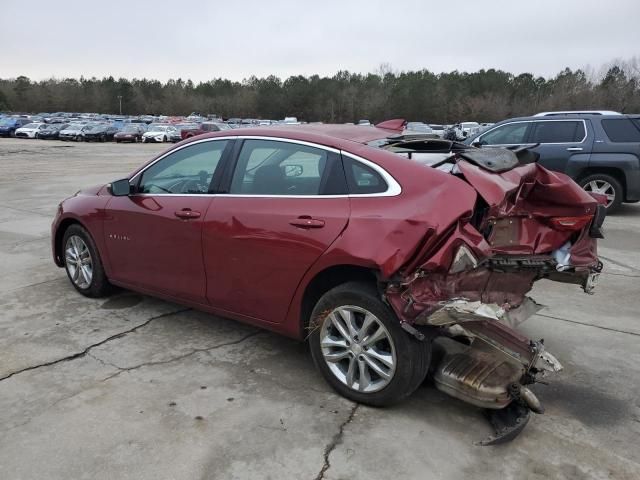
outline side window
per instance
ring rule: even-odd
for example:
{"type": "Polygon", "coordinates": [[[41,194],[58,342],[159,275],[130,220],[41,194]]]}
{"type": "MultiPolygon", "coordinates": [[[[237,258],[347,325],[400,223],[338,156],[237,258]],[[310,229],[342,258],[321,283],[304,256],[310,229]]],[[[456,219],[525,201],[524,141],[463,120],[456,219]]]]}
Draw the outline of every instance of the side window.
{"type": "Polygon", "coordinates": [[[197,194],[208,193],[212,178],[219,164],[228,141],[219,140],[199,143],[185,147],[170,154],[144,171],[138,189],[139,193],[190,194],[197,194]]]}
{"type": "Polygon", "coordinates": [[[624,118],[625,119],[620,119],[602,120],[602,126],[610,141],[618,143],[627,142],[640,142],[640,122],[636,118],[635,123],[628,119],[624,118]]]}
{"type": "Polygon", "coordinates": [[[365,194],[380,193],[384,192],[388,189],[388,185],[378,172],[366,165],[351,158],[343,157],[345,165],[345,169],[347,176],[347,181],[350,194],[365,194]]]}
{"type": "Polygon", "coordinates": [[[534,131],[530,137],[529,142],[534,143],[579,143],[584,139],[585,135],[584,123],[581,121],[540,121],[535,123],[534,131]]]}
{"type": "Polygon", "coordinates": [[[527,130],[531,122],[518,122],[497,127],[493,130],[488,132],[480,137],[480,142],[484,145],[520,144],[525,143],[527,130]]]}
{"type": "Polygon", "coordinates": [[[345,193],[346,187],[340,185],[340,177],[344,185],[344,174],[337,155],[323,149],[288,142],[269,140],[246,140],[241,149],[231,183],[230,194],[260,195],[319,195],[345,193]]]}

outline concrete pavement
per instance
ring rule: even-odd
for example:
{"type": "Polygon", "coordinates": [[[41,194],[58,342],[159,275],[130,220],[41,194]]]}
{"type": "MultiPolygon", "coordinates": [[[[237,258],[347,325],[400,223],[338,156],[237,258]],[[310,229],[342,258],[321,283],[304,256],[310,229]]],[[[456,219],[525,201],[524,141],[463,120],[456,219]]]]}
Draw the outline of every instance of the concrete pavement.
{"type": "Polygon", "coordinates": [[[577,286],[540,281],[532,294],[537,301],[549,306],[522,327],[532,338],[544,338],[548,349],[566,366],[561,375],[534,389],[548,409],[545,415],[534,416],[522,435],[509,445],[481,448],[473,443],[492,433],[480,410],[443,395],[426,382],[408,401],[387,410],[358,406],[336,395],[315,371],[305,345],[255,328],[126,291],[106,299],[87,299],[74,292],[63,270],[55,268],[50,255],[49,228],[57,203],[82,187],[120,178],[164,147],[158,145],[74,144],[52,141],[0,139],[0,479],[240,479],[249,478],[300,479],[418,478],[437,479],[640,479],[640,232],[640,206],[625,206],[621,214],[606,219],[606,239],[600,243],[605,270],[595,296],[585,296],[577,286]]]}

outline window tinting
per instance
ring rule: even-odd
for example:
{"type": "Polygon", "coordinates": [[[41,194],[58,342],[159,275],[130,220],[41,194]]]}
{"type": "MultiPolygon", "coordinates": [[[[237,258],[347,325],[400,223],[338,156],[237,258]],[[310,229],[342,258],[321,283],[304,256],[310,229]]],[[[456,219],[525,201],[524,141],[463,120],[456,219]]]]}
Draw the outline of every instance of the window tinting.
{"type": "Polygon", "coordinates": [[[640,120],[636,119],[632,120],[625,118],[620,119],[602,120],[602,126],[609,139],[613,142],[640,142],[640,120]]]}
{"type": "Polygon", "coordinates": [[[585,135],[584,125],[582,121],[540,121],[535,123],[534,130],[529,139],[529,143],[579,143],[584,139],[585,135]]]}
{"type": "Polygon", "coordinates": [[[343,172],[337,155],[323,149],[288,142],[269,140],[246,140],[242,147],[232,179],[230,190],[230,194],[259,195],[321,195],[345,193],[346,189],[343,172]]]}
{"type": "Polygon", "coordinates": [[[348,185],[350,194],[368,194],[385,192],[388,188],[388,186],[380,174],[368,166],[350,158],[343,157],[344,159],[348,185]]]}
{"type": "Polygon", "coordinates": [[[531,122],[520,122],[518,123],[508,124],[498,127],[491,131],[481,136],[479,140],[485,145],[521,144],[525,142],[527,129],[531,122]]]}
{"type": "Polygon", "coordinates": [[[196,143],[170,154],[150,167],[143,173],[139,187],[139,193],[190,194],[208,193],[212,178],[228,142],[220,140],[196,143]]]}

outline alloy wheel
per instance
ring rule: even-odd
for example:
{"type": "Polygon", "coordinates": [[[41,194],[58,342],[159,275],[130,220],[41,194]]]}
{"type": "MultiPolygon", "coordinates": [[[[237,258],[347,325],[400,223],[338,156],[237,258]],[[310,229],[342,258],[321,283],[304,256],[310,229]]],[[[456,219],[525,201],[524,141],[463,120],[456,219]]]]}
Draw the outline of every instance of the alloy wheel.
{"type": "Polygon", "coordinates": [[[83,289],[87,289],[91,284],[93,276],[93,261],[88,246],[80,236],[72,235],[67,240],[65,247],[65,265],[71,281],[79,288],[83,289]]]}
{"type": "Polygon", "coordinates": [[[615,201],[615,190],[613,186],[608,182],[604,180],[592,180],[583,186],[585,191],[592,192],[605,195],[607,198],[607,208],[615,201]]]}
{"type": "Polygon", "coordinates": [[[332,374],[341,382],[355,391],[366,393],[376,392],[387,386],[393,378],[397,363],[395,348],[390,334],[381,321],[372,313],[360,307],[349,305],[345,305],[335,309],[324,318],[320,333],[320,345],[323,357],[332,374]]]}

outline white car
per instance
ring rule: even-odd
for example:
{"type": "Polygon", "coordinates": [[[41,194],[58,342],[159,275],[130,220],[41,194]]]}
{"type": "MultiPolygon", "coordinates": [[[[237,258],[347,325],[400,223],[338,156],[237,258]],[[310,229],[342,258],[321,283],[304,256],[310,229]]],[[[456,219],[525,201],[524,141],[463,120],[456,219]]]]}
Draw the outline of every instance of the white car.
{"type": "Polygon", "coordinates": [[[88,124],[76,123],[72,123],[65,129],[60,131],[59,135],[59,139],[65,141],[83,141],[82,134],[84,129],[88,128],[88,124]]]}
{"type": "Polygon", "coordinates": [[[37,122],[27,124],[15,130],[15,137],[22,138],[37,138],[38,131],[44,128],[46,125],[45,123],[37,122]]]}
{"type": "Polygon", "coordinates": [[[155,124],[157,125],[152,124],[146,132],[142,135],[142,139],[143,143],[154,142],[166,142],[170,139],[172,134],[179,134],[179,132],[174,125],[155,124]]]}
{"type": "Polygon", "coordinates": [[[408,122],[405,127],[404,133],[405,135],[428,134],[434,134],[433,129],[428,125],[422,122],[408,122]]]}

